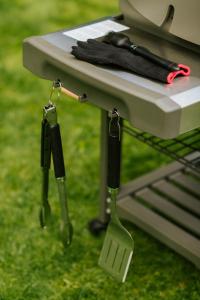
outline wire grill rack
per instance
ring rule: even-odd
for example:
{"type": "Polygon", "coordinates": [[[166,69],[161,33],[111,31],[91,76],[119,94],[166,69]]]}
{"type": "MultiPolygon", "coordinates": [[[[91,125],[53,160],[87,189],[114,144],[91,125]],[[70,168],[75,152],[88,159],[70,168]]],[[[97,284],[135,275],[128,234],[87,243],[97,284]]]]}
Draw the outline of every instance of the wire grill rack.
{"type": "Polygon", "coordinates": [[[191,169],[196,172],[200,177],[200,158],[191,161],[186,157],[191,153],[200,151],[200,128],[194,130],[184,134],[174,139],[164,140],[150,134],[131,127],[126,125],[123,126],[123,131],[133,137],[157,150],[162,153],[183,164],[191,169]]]}

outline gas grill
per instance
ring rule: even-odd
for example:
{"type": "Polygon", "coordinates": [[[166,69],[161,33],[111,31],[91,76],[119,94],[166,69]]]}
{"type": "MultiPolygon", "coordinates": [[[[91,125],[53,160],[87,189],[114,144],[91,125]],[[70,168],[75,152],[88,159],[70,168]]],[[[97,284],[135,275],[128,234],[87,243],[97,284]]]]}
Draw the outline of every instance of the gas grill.
{"type": "Polygon", "coordinates": [[[90,224],[90,228],[93,233],[97,233],[106,227],[109,217],[109,205],[107,189],[107,164],[108,112],[116,108],[123,119],[128,121],[123,126],[123,131],[160,152],[172,158],[174,162],[121,186],[120,194],[118,200],[118,210],[121,217],[135,224],[183,256],[200,268],[200,127],[200,37],[199,33],[200,21],[198,13],[200,9],[200,2],[196,0],[188,1],[184,0],[120,0],[121,15],[114,17],[107,17],[79,26],[40,36],[27,38],[23,45],[23,56],[24,66],[36,75],[44,79],[52,81],[59,79],[63,85],[77,95],[84,95],[88,101],[101,109],[101,175],[100,214],[99,219],[93,220],[90,224]],[[89,38],[96,38],[100,40],[107,32],[112,30],[124,33],[138,44],[143,45],[156,54],[172,61],[179,61],[191,67],[191,76],[177,78],[172,85],[163,84],[119,69],[94,65],[75,59],[71,54],[72,46],[76,45],[78,39],[83,41],[89,38]]]}

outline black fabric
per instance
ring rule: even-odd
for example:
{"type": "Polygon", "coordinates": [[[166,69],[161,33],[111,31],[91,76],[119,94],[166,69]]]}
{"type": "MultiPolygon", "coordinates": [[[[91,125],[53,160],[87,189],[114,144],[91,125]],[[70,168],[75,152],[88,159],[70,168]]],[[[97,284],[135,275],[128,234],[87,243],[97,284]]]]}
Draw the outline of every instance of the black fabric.
{"type": "Polygon", "coordinates": [[[149,78],[157,80],[162,82],[167,83],[167,78],[170,73],[171,72],[150,61],[140,56],[136,55],[132,53],[128,50],[119,48],[112,45],[101,42],[94,40],[89,40],[86,42],[78,42],[78,46],[72,47],[72,54],[78,59],[94,64],[112,66],[116,66],[121,68],[138,74],[149,78]]]}

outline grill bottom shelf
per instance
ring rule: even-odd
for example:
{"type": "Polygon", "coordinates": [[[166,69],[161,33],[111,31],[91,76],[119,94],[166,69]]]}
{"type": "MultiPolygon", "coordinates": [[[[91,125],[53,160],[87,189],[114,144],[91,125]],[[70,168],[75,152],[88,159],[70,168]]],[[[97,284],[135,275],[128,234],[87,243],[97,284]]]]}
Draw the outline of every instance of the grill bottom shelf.
{"type": "MultiPolygon", "coordinates": [[[[121,217],[133,223],[159,240],[189,260],[200,269],[200,179],[198,175],[178,162],[174,162],[165,167],[150,173],[123,186],[122,186],[118,201],[118,209],[121,217]]],[[[193,153],[186,159],[193,160],[199,157],[200,153],[193,153]]]]}

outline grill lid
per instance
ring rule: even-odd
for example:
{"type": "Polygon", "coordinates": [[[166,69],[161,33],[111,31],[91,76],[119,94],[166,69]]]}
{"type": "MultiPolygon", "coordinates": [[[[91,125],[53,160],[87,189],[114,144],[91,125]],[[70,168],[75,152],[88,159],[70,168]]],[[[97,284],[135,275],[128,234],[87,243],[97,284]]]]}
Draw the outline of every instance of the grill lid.
{"type": "Polygon", "coordinates": [[[141,25],[148,26],[156,25],[158,27],[162,30],[166,30],[172,34],[187,41],[191,42],[197,45],[200,45],[200,37],[199,33],[200,23],[199,13],[200,9],[200,1],[198,0],[157,0],[121,0],[121,7],[122,13],[134,22],[135,21],[139,22],[141,25]]]}

